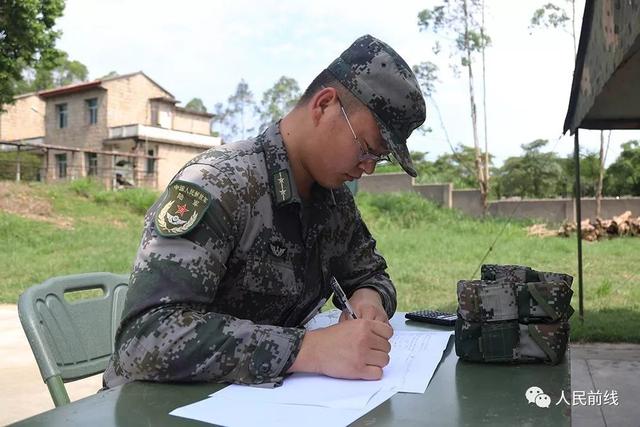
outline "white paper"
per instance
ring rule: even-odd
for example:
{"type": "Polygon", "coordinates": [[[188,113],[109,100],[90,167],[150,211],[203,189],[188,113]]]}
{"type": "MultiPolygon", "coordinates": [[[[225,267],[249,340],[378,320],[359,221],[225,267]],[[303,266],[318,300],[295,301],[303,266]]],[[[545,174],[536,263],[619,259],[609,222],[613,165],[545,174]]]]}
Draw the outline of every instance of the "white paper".
{"type": "Polygon", "coordinates": [[[396,391],[390,390],[385,390],[376,394],[363,409],[344,409],[315,406],[279,404],[220,398],[215,395],[199,402],[176,409],[169,414],[171,415],[193,419],[209,423],[232,427],[253,427],[257,426],[266,427],[272,426],[276,427],[299,426],[311,427],[346,426],[358,419],[394,395],[396,391]]]}
{"type": "Polygon", "coordinates": [[[211,395],[227,399],[240,400],[255,402],[291,404],[319,406],[339,408],[361,409],[367,405],[369,401],[383,386],[382,381],[358,381],[334,378],[315,374],[296,373],[286,378],[282,386],[275,388],[259,388],[243,385],[231,385],[211,395]]]}
{"type": "MultiPolygon", "coordinates": [[[[238,385],[231,385],[213,394],[207,399],[174,410],[169,414],[216,424],[232,426],[252,426],[273,427],[298,426],[303,424],[307,427],[332,425],[348,425],[398,392],[424,393],[432,377],[453,332],[428,330],[420,331],[396,330],[391,340],[390,362],[384,369],[383,378],[378,381],[352,380],[337,379],[321,375],[297,373],[287,377],[281,387],[269,389],[238,385]]],[[[341,313],[338,309],[318,315],[305,326],[311,330],[336,324],[341,313]]]]}

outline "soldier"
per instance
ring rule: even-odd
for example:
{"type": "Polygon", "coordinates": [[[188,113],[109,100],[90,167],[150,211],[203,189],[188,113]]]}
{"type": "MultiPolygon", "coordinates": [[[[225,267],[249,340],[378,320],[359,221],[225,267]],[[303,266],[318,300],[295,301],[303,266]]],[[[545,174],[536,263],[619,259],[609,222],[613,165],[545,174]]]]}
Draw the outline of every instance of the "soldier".
{"type": "Polygon", "coordinates": [[[103,378],[106,388],[137,380],[164,381],[207,381],[255,384],[279,382],[289,372],[314,372],[341,378],[378,380],[388,362],[392,329],[388,322],[396,307],[396,291],[386,271],[386,266],[344,183],[374,172],[376,163],[392,154],[408,174],[416,177],[405,141],[425,119],[425,103],[410,67],[390,46],[368,34],[358,39],[312,82],[293,111],[253,139],[210,149],[185,165],[145,217],[143,237],[136,258],[114,352],[103,378]],[[337,325],[309,332],[301,328],[319,309],[331,294],[330,282],[334,276],[341,283],[359,319],[347,320],[345,315],[337,325]]]}

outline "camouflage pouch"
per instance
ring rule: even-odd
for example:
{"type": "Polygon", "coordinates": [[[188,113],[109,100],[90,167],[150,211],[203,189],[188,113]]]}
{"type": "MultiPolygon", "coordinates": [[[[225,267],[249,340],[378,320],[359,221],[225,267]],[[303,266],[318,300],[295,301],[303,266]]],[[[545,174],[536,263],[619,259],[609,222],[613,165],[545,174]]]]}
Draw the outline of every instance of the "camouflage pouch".
{"type": "Polygon", "coordinates": [[[481,280],[468,281],[462,280],[457,283],[458,313],[463,319],[472,322],[495,322],[509,320],[517,320],[522,323],[539,322],[553,322],[563,319],[568,319],[573,313],[570,303],[573,292],[564,281],[533,282],[507,281],[503,279],[495,281],[481,280]]]}
{"type": "Polygon", "coordinates": [[[567,321],[562,321],[551,324],[521,324],[516,321],[506,321],[494,323],[470,322],[458,318],[455,331],[455,346],[458,357],[464,360],[479,362],[538,362],[542,361],[551,364],[557,364],[562,360],[568,344],[569,329],[567,321]]]}
{"type": "Polygon", "coordinates": [[[511,265],[484,264],[481,268],[481,280],[492,280],[490,281],[502,280],[520,282],[557,282],[564,281],[570,288],[573,281],[573,277],[567,274],[561,273],[545,272],[541,272],[534,270],[527,266],[511,265]]]}
{"type": "Polygon", "coordinates": [[[484,362],[529,362],[542,361],[552,364],[560,363],[568,346],[569,328],[568,319],[573,313],[570,302],[573,293],[571,289],[572,277],[563,273],[540,272],[525,266],[488,264],[482,266],[481,280],[459,281],[457,285],[458,307],[458,316],[455,335],[456,353],[461,359],[484,362]]]}

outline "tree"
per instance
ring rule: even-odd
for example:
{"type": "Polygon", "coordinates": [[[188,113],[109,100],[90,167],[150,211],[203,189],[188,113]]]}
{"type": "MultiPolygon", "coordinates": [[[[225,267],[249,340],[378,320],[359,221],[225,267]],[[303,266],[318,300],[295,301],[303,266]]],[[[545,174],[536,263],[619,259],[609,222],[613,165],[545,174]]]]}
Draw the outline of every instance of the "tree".
{"type": "Polygon", "coordinates": [[[185,105],[185,109],[197,112],[203,113],[207,113],[207,110],[203,102],[200,98],[193,98],[185,105]]]}
{"type": "Polygon", "coordinates": [[[260,131],[264,130],[267,126],[283,117],[287,113],[296,105],[301,95],[299,85],[295,79],[284,76],[281,76],[271,88],[264,92],[261,103],[256,110],[260,117],[260,131]]]}
{"type": "MultiPolygon", "coordinates": [[[[474,188],[477,184],[477,176],[474,167],[476,157],[476,153],[474,148],[460,144],[452,150],[454,151],[450,154],[442,154],[437,158],[429,172],[431,174],[420,182],[452,182],[455,188],[474,188]]],[[[490,163],[492,160],[492,156],[488,156],[490,163]]],[[[483,156],[484,152],[479,154],[483,156]]]]}
{"type": "Polygon", "coordinates": [[[609,166],[605,179],[605,187],[608,194],[620,196],[627,195],[636,196],[640,196],[640,142],[636,140],[632,140],[622,144],[622,152],[615,162],[609,166]]]}
{"type": "Polygon", "coordinates": [[[572,19],[569,18],[565,6],[559,6],[553,3],[547,3],[540,8],[535,10],[530,21],[530,28],[549,28],[559,29],[569,33],[573,37],[574,59],[577,51],[577,44],[575,26],[575,0],[566,0],[566,2],[570,4],[572,9],[572,19]],[[570,22],[571,26],[571,30],[569,32],[566,27],[570,22]]]}
{"type": "Polygon", "coordinates": [[[45,63],[39,62],[32,68],[25,69],[23,73],[23,79],[15,85],[19,93],[39,91],[72,84],[87,81],[88,77],[88,69],[84,64],[76,60],[70,60],[67,53],[63,51],[59,51],[59,56],[51,63],[45,63]]]}
{"type": "Polygon", "coordinates": [[[119,76],[119,73],[113,70],[111,71],[105,75],[100,77],[99,80],[115,77],[119,76]]]}
{"type": "Polygon", "coordinates": [[[556,154],[552,152],[542,152],[542,148],[548,144],[548,140],[539,139],[532,142],[520,145],[524,152],[524,156],[508,158],[500,169],[498,177],[500,190],[500,195],[509,197],[514,196],[540,198],[547,198],[557,195],[559,186],[564,180],[563,170],[556,154]]]}
{"type": "Polygon", "coordinates": [[[53,65],[55,61],[59,56],[59,52],[55,47],[55,42],[61,33],[54,29],[56,19],[62,16],[64,8],[64,0],[3,0],[0,4],[0,110],[2,105],[12,103],[17,91],[17,85],[22,79],[22,74],[25,69],[39,63],[44,67],[53,65]]]}
{"type": "Polygon", "coordinates": [[[248,127],[251,120],[251,115],[255,108],[255,101],[247,83],[242,78],[236,88],[236,92],[228,98],[228,105],[225,111],[225,118],[226,122],[230,128],[232,135],[237,138],[239,135],[242,139],[246,139],[246,133],[253,131],[253,128],[248,127]]]}
{"type": "MultiPolygon", "coordinates": [[[[476,55],[490,44],[490,39],[482,27],[477,21],[476,17],[482,10],[482,4],[480,0],[445,0],[443,4],[430,9],[425,9],[418,14],[418,24],[421,31],[430,31],[434,33],[443,32],[445,38],[452,40],[452,48],[459,56],[460,64],[468,70],[469,98],[475,155],[474,162],[477,182],[480,189],[484,212],[486,213],[488,208],[489,177],[488,173],[489,167],[487,158],[483,159],[479,141],[477,126],[477,110],[474,89],[473,64],[476,55]]],[[[437,42],[434,50],[436,54],[440,52],[440,46],[437,42]]],[[[457,73],[457,64],[452,67],[457,73]]]]}

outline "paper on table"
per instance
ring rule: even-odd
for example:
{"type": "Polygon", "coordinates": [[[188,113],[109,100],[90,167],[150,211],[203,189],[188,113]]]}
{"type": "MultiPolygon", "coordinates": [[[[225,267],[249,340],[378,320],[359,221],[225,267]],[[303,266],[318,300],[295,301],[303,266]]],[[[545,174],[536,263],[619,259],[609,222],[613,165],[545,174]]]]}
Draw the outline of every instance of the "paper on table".
{"type": "Polygon", "coordinates": [[[220,398],[216,395],[190,405],[178,408],[170,413],[170,415],[193,419],[209,423],[237,427],[254,427],[258,425],[262,427],[282,427],[303,425],[309,427],[346,426],[372,410],[395,394],[394,390],[380,390],[369,402],[364,408],[358,409],[331,408],[316,406],[279,404],[220,398]]]}
{"type": "Polygon", "coordinates": [[[383,383],[388,382],[389,385],[394,384],[398,392],[419,393],[424,393],[441,359],[453,331],[431,331],[427,332],[397,331],[391,339],[392,348],[390,354],[391,361],[384,371],[383,383]]]}
{"type": "Polygon", "coordinates": [[[357,409],[364,408],[372,397],[385,385],[380,381],[358,381],[334,378],[315,374],[296,373],[286,378],[282,386],[270,389],[253,387],[242,385],[231,385],[211,395],[226,399],[241,400],[254,402],[292,404],[357,409]]]}

